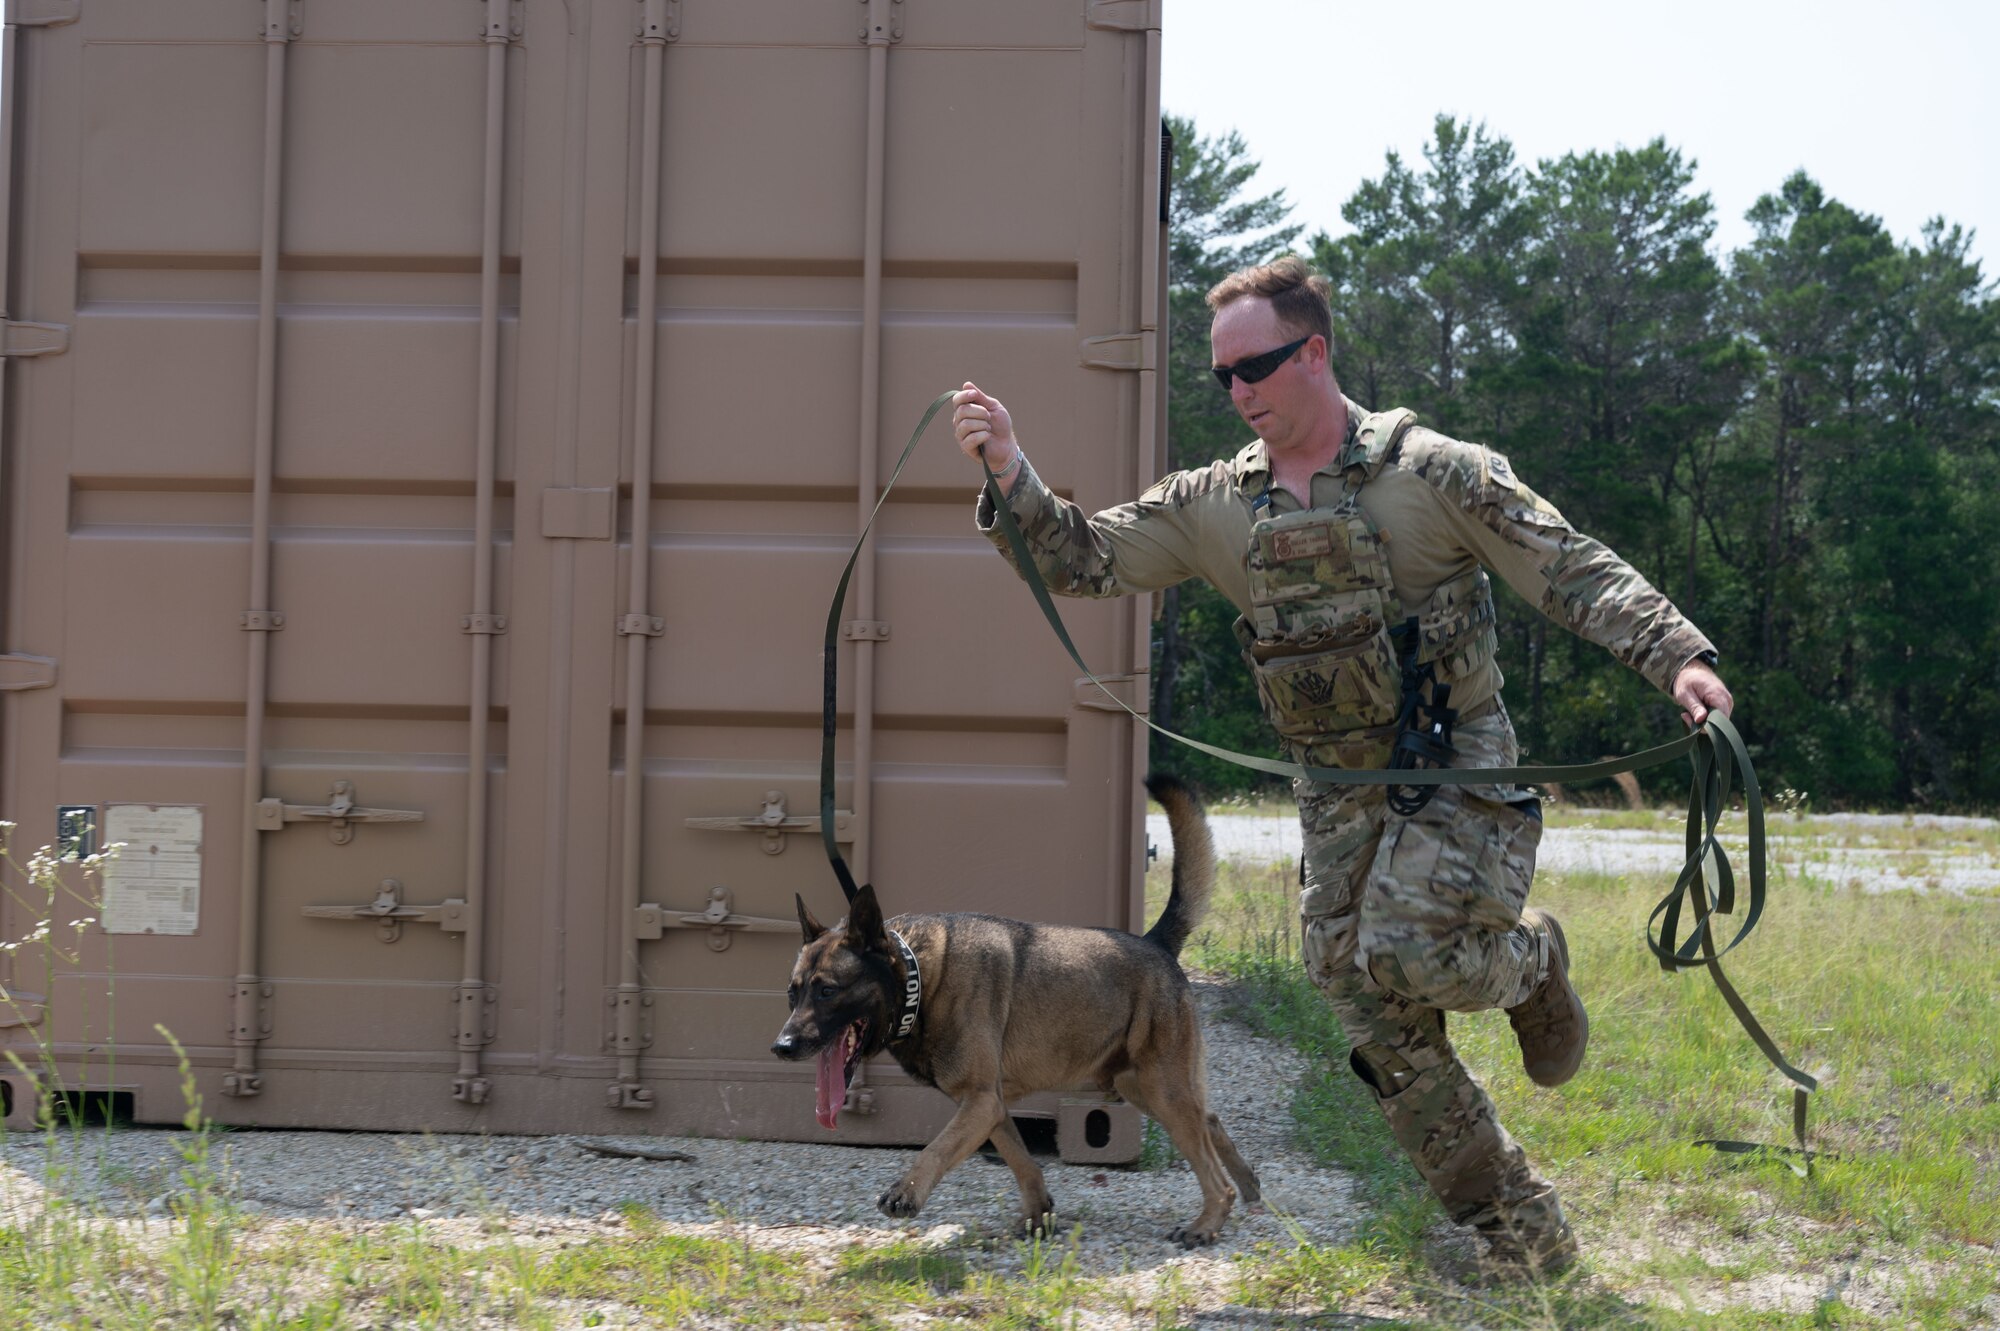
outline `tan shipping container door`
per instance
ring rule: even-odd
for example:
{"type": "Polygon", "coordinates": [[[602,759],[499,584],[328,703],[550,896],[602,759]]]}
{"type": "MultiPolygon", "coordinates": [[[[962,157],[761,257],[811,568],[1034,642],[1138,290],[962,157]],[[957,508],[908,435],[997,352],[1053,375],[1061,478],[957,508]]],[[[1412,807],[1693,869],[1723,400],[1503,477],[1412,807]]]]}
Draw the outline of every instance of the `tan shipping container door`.
{"type": "MultiPolygon", "coordinates": [[[[1159,468],[1158,0],[764,0],[265,0],[14,0],[5,89],[12,203],[4,313],[14,322],[5,366],[6,604],[0,800],[18,848],[56,841],[59,809],[146,840],[122,857],[75,968],[14,954],[0,982],[38,998],[33,1019],[0,1024],[0,1048],[54,1048],[68,1085],[128,1092],[142,1122],[180,1118],[179,1076],[156,1022],[186,1046],[211,1115],[245,1125],[814,1136],[810,1071],[769,1057],[796,938],[794,891],[828,917],[841,907],[816,834],[821,640],[828,598],[863,514],[925,402],[970,376],[1008,398],[1045,478],[1090,503],[1128,497],[1159,468]]],[[[969,471],[939,424],[884,509],[842,645],[841,836],[892,909],[963,909],[1129,927],[1140,911],[1144,738],[1127,718],[1090,706],[1026,593],[972,527],[969,471]]],[[[922,1141],[949,1106],[878,1059],[841,1140],[922,1141]]],[[[1085,657],[1145,696],[1144,603],[1066,605],[1085,657]]],[[[30,1116],[35,1082],[7,1073],[15,1127],[30,1116]]],[[[0,933],[18,939],[35,921],[9,901],[0,933]]]]}

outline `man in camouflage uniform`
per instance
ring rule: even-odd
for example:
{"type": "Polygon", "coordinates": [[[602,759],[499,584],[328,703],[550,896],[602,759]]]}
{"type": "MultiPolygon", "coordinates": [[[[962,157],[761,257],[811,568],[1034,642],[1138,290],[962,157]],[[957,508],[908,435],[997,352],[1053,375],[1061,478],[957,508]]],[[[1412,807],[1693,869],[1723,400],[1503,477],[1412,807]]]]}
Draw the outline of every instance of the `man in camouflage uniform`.
{"type": "MultiPolygon", "coordinates": [[[[1292,257],[1231,275],[1210,292],[1214,370],[1256,438],[1231,459],[1166,477],[1135,501],[1090,516],[1049,492],[1019,449],[1005,406],[969,382],[954,400],[959,446],[991,467],[1052,591],[1097,598],[1150,591],[1202,576],[1241,610],[1236,630],[1268,715],[1296,761],[1323,767],[1386,767],[1395,741],[1405,661],[1425,671],[1431,701],[1456,709],[1451,766],[1512,766],[1519,758],[1496,664],[1489,568],[1553,619],[1608,650],[1674,697],[1690,725],[1732,705],[1708,640],[1631,567],[1522,483],[1499,453],[1418,427],[1408,411],[1367,414],[1344,397],[1332,371],[1329,285],[1301,260],[1292,257]]],[[[1447,1040],[1443,1012],[1507,1009],[1532,1080],[1559,1086],[1582,1064],[1587,1015],[1569,980],[1566,939],[1552,914],[1526,904],[1542,826],[1535,795],[1512,785],[1445,786],[1405,817],[1384,787],[1294,781],[1303,827],[1303,954],[1312,979],[1335,1007],[1352,1044],[1351,1068],[1372,1091],[1399,1141],[1453,1219],[1484,1236],[1488,1261],[1505,1272],[1551,1272],[1571,1263],[1577,1248],[1552,1186],[1533,1168],[1447,1040]]],[[[1012,559],[982,491],[977,524],[1012,559]]]]}

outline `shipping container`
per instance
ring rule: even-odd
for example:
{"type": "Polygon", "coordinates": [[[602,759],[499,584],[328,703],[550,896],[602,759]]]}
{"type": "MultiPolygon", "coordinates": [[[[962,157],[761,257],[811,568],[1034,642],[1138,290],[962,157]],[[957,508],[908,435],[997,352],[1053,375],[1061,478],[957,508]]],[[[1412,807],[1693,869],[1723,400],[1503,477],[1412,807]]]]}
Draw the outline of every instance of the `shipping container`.
{"type": "MultiPolygon", "coordinates": [[[[1100,505],[1134,495],[1163,465],[1164,271],[1157,0],[10,0],[0,90],[5,558],[0,797],[15,852],[122,844],[71,965],[28,945],[0,960],[0,1044],[35,1071],[0,1067],[7,1126],[28,1126],[49,1094],[100,1091],[142,1123],[183,1117],[179,1041],[208,1114],[224,1124],[396,1130],[658,1133],[905,1143],[926,1140],[951,1107],[882,1058],[867,1066],[836,1139],[813,1122],[812,1069],[771,1057],[798,935],[793,893],[830,919],[843,907],[817,838],[821,638],[836,575],[923,405],[970,376],[1008,400],[1050,485],[1100,505]]],[[[1084,688],[1022,587],[972,524],[975,477],[940,422],[891,493],[842,626],[838,837],[889,910],[956,909],[1131,928],[1142,914],[1144,729],[1084,688]]],[[[1065,607],[1085,657],[1144,707],[1149,607],[1134,601],[1065,607]]],[[[1105,1151],[1103,1114],[1080,1146],[1081,1099],[1065,1101],[1065,1149],[1105,1151]]],[[[0,940],[31,934],[38,903],[0,902],[0,940]]]]}

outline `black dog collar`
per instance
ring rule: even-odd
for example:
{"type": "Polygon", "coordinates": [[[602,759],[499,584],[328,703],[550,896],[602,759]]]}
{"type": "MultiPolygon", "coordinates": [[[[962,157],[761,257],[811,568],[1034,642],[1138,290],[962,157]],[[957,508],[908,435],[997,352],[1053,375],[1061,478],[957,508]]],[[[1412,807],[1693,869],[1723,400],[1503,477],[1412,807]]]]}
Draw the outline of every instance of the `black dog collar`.
{"type": "Polygon", "coordinates": [[[905,968],[905,995],[901,1019],[893,1039],[898,1040],[906,1038],[913,1028],[918,1017],[921,991],[921,976],[916,956],[903,936],[898,931],[890,930],[890,935],[895,941],[901,953],[905,968]]]}

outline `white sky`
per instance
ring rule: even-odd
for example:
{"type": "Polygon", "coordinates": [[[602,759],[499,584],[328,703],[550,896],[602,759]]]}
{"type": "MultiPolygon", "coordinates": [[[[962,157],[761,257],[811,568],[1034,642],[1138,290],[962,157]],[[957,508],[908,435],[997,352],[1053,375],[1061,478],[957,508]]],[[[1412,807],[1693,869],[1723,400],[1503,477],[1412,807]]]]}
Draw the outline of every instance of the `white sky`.
{"type": "Polygon", "coordinates": [[[1891,5],[1842,0],[1595,0],[1435,0],[1357,4],[1333,0],[1165,0],[1163,105],[1209,137],[1234,127],[1264,169],[1251,182],[1258,194],[1282,186],[1307,230],[1347,231],[1339,209],[1361,180],[1381,175],[1385,150],[1395,148],[1414,169],[1439,110],[1477,121],[1513,142],[1520,165],[1591,148],[1636,147],[1659,135],[1696,162],[1695,189],[1708,191],[1716,208],[1716,246],[1725,253],[1751,238],[1742,213],[1802,166],[1836,199],[1880,217],[1897,240],[1916,241],[1926,218],[1940,214],[1977,232],[1973,250],[1991,281],[2000,251],[2000,0],[1907,0],[1891,5]]]}

